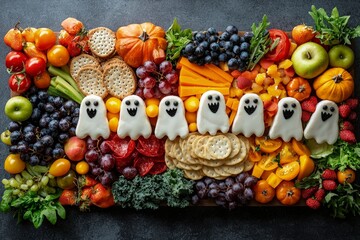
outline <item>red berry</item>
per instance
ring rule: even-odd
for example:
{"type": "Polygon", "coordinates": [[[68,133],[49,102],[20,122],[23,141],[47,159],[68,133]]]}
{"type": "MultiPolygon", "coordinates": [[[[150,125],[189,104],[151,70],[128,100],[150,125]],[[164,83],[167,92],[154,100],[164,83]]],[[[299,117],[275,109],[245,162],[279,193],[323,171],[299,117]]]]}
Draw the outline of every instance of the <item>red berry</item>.
{"type": "Polygon", "coordinates": [[[336,189],[337,187],[337,183],[333,180],[324,180],[322,183],[324,189],[328,191],[332,191],[336,189]]]}
{"type": "Polygon", "coordinates": [[[341,125],[341,130],[347,130],[354,131],[354,127],[352,123],[348,121],[344,121],[341,125]]]}
{"type": "Polygon", "coordinates": [[[321,205],[319,201],[315,199],[311,198],[308,198],[306,201],[306,205],[311,208],[315,210],[320,208],[321,205]]]}
{"type": "Polygon", "coordinates": [[[238,88],[242,89],[246,89],[251,87],[252,85],[252,81],[244,77],[241,76],[237,78],[237,84],[238,88]]]}
{"type": "Polygon", "coordinates": [[[339,107],[339,114],[342,118],[346,118],[350,115],[351,111],[351,109],[349,105],[345,104],[341,105],[339,107]]]}
{"type": "Polygon", "coordinates": [[[318,189],[318,187],[316,186],[312,187],[311,187],[307,189],[303,189],[301,193],[302,193],[302,198],[306,199],[312,197],[318,189]]]}
{"type": "Polygon", "coordinates": [[[341,130],[339,134],[341,140],[342,140],[351,144],[356,143],[356,139],[355,135],[352,131],[348,130],[341,130]]]}
{"type": "Polygon", "coordinates": [[[318,103],[317,98],[315,96],[311,96],[309,99],[305,100],[301,103],[302,110],[305,111],[312,113],[315,112],[317,103],[318,103]]]}
{"type": "Polygon", "coordinates": [[[302,122],[308,122],[310,120],[311,114],[310,112],[306,111],[302,111],[302,115],[301,118],[302,122]]]}
{"type": "Polygon", "coordinates": [[[353,111],[349,114],[348,119],[351,121],[356,121],[357,117],[357,113],[354,111],[353,111]]]}
{"type": "Polygon", "coordinates": [[[317,190],[315,194],[315,199],[319,201],[320,203],[324,198],[326,193],[324,189],[321,188],[317,190]]]}
{"type": "Polygon", "coordinates": [[[346,100],[346,104],[350,106],[349,107],[353,110],[356,109],[359,103],[359,99],[355,98],[350,98],[346,100]]]}
{"type": "Polygon", "coordinates": [[[321,174],[322,179],[329,180],[333,180],[337,179],[337,175],[335,171],[330,169],[325,169],[322,174],[322,176],[321,174]]]}

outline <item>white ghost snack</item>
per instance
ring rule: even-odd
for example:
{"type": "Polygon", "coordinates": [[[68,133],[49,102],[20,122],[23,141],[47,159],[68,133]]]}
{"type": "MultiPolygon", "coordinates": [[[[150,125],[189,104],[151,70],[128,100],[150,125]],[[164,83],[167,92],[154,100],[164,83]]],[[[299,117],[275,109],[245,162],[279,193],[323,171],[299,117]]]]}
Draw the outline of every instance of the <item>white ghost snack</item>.
{"type": "Polygon", "coordinates": [[[226,109],[225,100],[223,96],[219,91],[211,90],[204,93],[201,97],[199,107],[197,114],[197,125],[199,134],[204,134],[208,131],[211,135],[215,135],[219,131],[224,132],[222,133],[227,133],[229,129],[229,119],[226,113],[226,109]]]}
{"type": "Polygon", "coordinates": [[[101,97],[94,95],[87,95],[82,101],[80,107],[79,118],[78,123],[76,129],[76,136],[80,138],[86,138],[84,137],[89,136],[94,140],[100,137],[108,138],[110,134],[110,131],[106,115],[107,113],[106,107],[101,97]]]}
{"type": "Polygon", "coordinates": [[[174,140],[178,135],[182,138],[186,137],[189,132],[188,125],[185,116],[185,112],[183,102],[179,97],[175,96],[167,96],[162,99],[159,105],[159,113],[155,129],[155,136],[160,139],[166,136],[171,140],[174,140]]]}
{"type": "Polygon", "coordinates": [[[329,144],[333,144],[337,141],[339,130],[338,124],[339,114],[338,108],[337,104],[331,101],[327,100],[323,100],[317,104],[315,112],[312,115],[304,131],[304,138],[309,139],[314,138],[317,143],[320,144],[325,142],[329,144]]]}
{"type": "Polygon", "coordinates": [[[270,128],[269,135],[270,139],[275,139],[280,137],[286,142],[290,142],[291,138],[295,138],[298,142],[302,139],[303,135],[302,120],[301,122],[302,111],[300,103],[295,98],[289,97],[285,97],[278,102],[278,110],[276,114],[273,122],[270,128]]]}
{"type": "Polygon", "coordinates": [[[242,133],[245,137],[249,137],[254,134],[259,137],[262,136],[265,130],[264,118],[263,107],[263,102],[257,94],[250,93],[246,93],[240,100],[239,106],[232,127],[232,133],[237,134],[242,133]]]}
{"type": "Polygon", "coordinates": [[[117,133],[120,138],[124,138],[128,136],[132,139],[135,140],[142,136],[145,138],[149,138],[151,134],[152,130],[149,120],[146,114],[145,105],[144,101],[140,97],[135,95],[131,95],[126,97],[122,100],[120,114],[119,122],[118,126],[117,133]]]}

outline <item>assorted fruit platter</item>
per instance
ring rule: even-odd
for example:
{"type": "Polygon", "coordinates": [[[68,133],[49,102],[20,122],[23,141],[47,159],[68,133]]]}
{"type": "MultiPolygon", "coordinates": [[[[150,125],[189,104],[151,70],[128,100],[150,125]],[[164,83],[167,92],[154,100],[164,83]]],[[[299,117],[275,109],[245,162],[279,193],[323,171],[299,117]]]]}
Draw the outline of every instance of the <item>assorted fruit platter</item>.
{"type": "Polygon", "coordinates": [[[299,24],[289,32],[271,28],[266,16],[257,24],[252,24],[250,32],[241,32],[232,24],[223,30],[210,27],[204,31],[182,29],[176,19],[167,30],[149,22],[118,27],[115,32],[107,27],[99,27],[87,30],[81,21],[70,17],[61,22],[60,32],[45,28],[20,28],[19,23],[5,34],[4,43],[10,48],[5,60],[9,75],[8,84],[12,94],[5,106],[5,114],[10,120],[1,136],[2,143],[8,145],[9,153],[4,162],[4,170],[11,175],[1,181],[4,186],[0,207],[1,212],[15,211],[20,219],[31,221],[37,229],[46,219],[54,225],[59,218],[65,218],[65,205],[71,205],[85,212],[93,207],[120,207],[137,209],[217,205],[230,210],[247,205],[293,205],[329,209],[333,216],[342,218],[360,214],[360,187],[356,183],[356,171],[360,169],[360,146],[355,137],[359,100],[354,94],[355,84],[353,66],[355,57],[350,40],[360,36],[360,26],[353,28],[348,25],[349,16],[341,16],[336,8],[329,14],[313,5],[309,13],[314,20],[314,26],[299,24]]]}

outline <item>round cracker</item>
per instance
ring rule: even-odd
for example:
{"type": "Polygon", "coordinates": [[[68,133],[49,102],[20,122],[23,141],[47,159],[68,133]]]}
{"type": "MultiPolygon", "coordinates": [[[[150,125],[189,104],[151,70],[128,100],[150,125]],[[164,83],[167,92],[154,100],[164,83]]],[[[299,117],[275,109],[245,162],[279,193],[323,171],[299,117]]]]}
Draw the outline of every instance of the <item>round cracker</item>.
{"type": "Polygon", "coordinates": [[[215,167],[213,168],[218,175],[225,177],[226,177],[233,175],[225,171],[224,170],[222,166],[218,166],[220,167],[215,167]]]}
{"type": "Polygon", "coordinates": [[[207,139],[206,150],[214,159],[224,159],[229,156],[232,150],[231,145],[231,141],[226,136],[222,135],[216,135],[218,136],[211,137],[207,139]]]}
{"type": "Polygon", "coordinates": [[[194,150],[193,144],[195,140],[197,140],[199,137],[199,135],[195,134],[194,135],[190,135],[187,140],[186,148],[188,153],[189,153],[191,157],[195,158],[197,157],[193,150],[194,150]]]}
{"type": "Polygon", "coordinates": [[[225,165],[218,167],[221,168],[226,172],[232,175],[236,175],[239,174],[244,171],[244,164],[245,166],[244,162],[239,163],[234,165],[232,165],[231,166],[225,165]]]}
{"type": "Polygon", "coordinates": [[[212,167],[217,167],[223,165],[223,164],[222,160],[209,160],[201,158],[197,158],[198,162],[203,165],[205,166],[212,167]]]}
{"type": "Polygon", "coordinates": [[[190,166],[189,164],[184,163],[180,161],[179,160],[176,164],[176,167],[180,169],[187,170],[193,170],[190,166]]]}
{"type": "Polygon", "coordinates": [[[79,71],[80,71],[80,69],[86,66],[91,66],[95,68],[101,67],[97,59],[92,56],[88,54],[83,53],[71,59],[70,66],[70,74],[72,77],[72,78],[76,79],[79,71]]]}
{"type": "Polygon", "coordinates": [[[169,156],[170,155],[165,154],[165,158],[163,159],[165,159],[165,163],[170,170],[171,168],[171,170],[176,168],[176,166],[173,160],[174,159],[169,156]]]}
{"type": "Polygon", "coordinates": [[[206,158],[206,144],[208,137],[209,136],[202,136],[200,137],[194,141],[193,145],[193,149],[194,153],[197,157],[206,158]]]}
{"type": "Polygon", "coordinates": [[[224,161],[224,165],[228,165],[229,166],[237,164],[242,162],[245,161],[247,155],[245,143],[241,141],[240,142],[240,149],[238,153],[232,158],[228,158],[225,160],[224,161]]]}
{"type": "Polygon", "coordinates": [[[249,171],[252,169],[255,163],[247,159],[244,161],[244,172],[249,171]]]}
{"type": "Polygon", "coordinates": [[[182,171],[184,172],[184,177],[192,180],[199,180],[203,178],[204,176],[203,172],[201,171],[203,170],[186,170],[182,171]]]}
{"type": "Polygon", "coordinates": [[[173,145],[173,141],[172,141],[168,139],[165,141],[165,153],[169,155],[169,156],[173,158],[174,157],[171,151],[172,145],[173,145]]]}
{"type": "Polygon", "coordinates": [[[90,49],[93,54],[101,58],[105,58],[110,56],[115,52],[115,48],[116,38],[115,34],[111,29],[104,27],[99,27],[89,31],[89,41],[88,39],[90,49]]]}
{"type": "Polygon", "coordinates": [[[214,168],[206,166],[203,166],[202,170],[205,175],[209,177],[215,178],[219,177],[223,177],[222,176],[215,172],[214,168]]]}
{"type": "Polygon", "coordinates": [[[231,133],[228,133],[224,135],[230,140],[232,148],[232,150],[229,156],[229,158],[231,158],[235,156],[240,150],[241,144],[239,138],[235,135],[231,133]]]}
{"type": "Polygon", "coordinates": [[[202,169],[203,165],[199,164],[189,164],[189,167],[193,170],[198,170],[202,169]]]}
{"type": "Polygon", "coordinates": [[[102,97],[100,98],[104,98],[106,97],[108,93],[103,81],[103,79],[102,72],[98,69],[94,67],[90,66],[85,66],[79,70],[76,80],[78,86],[81,92],[85,95],[96,95],[102,97]]]}
{"type": "Polygon", "coordinates": [[[246,137],[242,135],[238,135],[238,138],[239,140],[244,142],[248,153],[249,149],[250,151],[250,143],[248,139],[247,137],[246,139],[246,137]]]}

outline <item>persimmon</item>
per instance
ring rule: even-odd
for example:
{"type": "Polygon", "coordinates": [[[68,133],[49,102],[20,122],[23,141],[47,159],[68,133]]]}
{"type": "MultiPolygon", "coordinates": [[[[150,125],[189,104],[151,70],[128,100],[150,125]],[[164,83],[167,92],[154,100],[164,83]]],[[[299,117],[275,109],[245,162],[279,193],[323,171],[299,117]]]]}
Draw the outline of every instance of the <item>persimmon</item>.
{"type": "Polygon", "coordinates": [[[275,190],[264,180],[259,180],[253,189],[255,194],[255,200],[260,203],[267,203],[273,200],[273,199],[275,195],[275,190]]]}
{"type": "Polygon", "coordinates": [[[301,190],[297,188],[294,186],[294,182],[290,181],[283,181],[277,186],[276,191],[276,196],[279,201],[284,205],[293,205],[297,203],[300,199],[301,194],[301,190]]]}
{"type": "Polygon", "coordinates": [[[354,173],[356,172],[351,169],[346,169],[343,171],[338,171],[337,173],[337,177],[338,181],[340,184],[349,183],[351,184],[352,183],[355,181],[356,174],[354,173]]]}
{"type": "Polygon", "coordinates": [[[310,96],[312,88],[311,87],[310,83],[305,79],[301,77],[294,77],[286,86],[286,90],[289,97],[292,97],[300,101],[304,100],[310,96]]]}
{"type": "Polygon", "coordinates": [[[294,27],[291,33],[292,37],[293,40],[299,45],[309,41],[313,39],[315,35],[315,32],[313,28],[304,24],[301,24],[294,27]]]}

